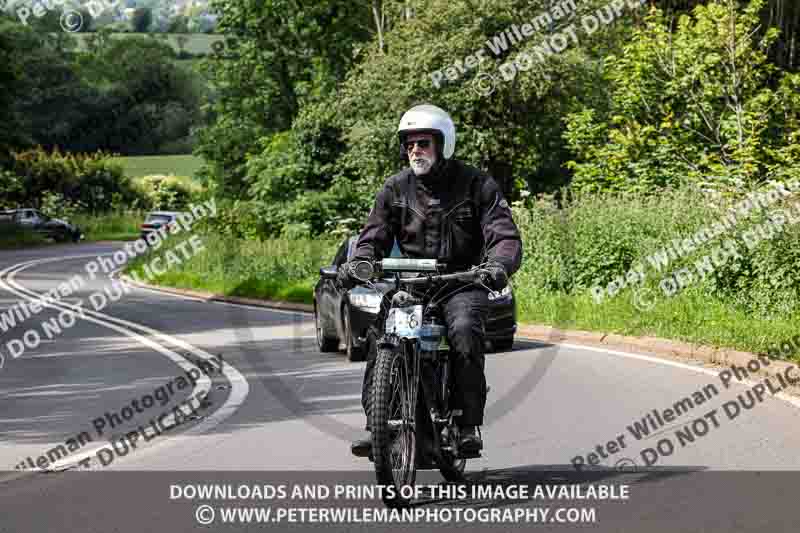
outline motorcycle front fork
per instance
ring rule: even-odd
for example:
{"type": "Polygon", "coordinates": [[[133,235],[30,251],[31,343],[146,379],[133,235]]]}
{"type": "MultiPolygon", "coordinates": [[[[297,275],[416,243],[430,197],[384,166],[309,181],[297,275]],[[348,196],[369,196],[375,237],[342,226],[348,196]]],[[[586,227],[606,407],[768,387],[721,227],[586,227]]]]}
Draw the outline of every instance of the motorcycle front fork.
{"type": "MultiPolygon", "coordinates": [[[[450,398],[450,361],[446,356],[436,364],[433,360],[424,361],[421,366],[422,398],[417,401],[423,404],[427,413],[426,420],[433,422],[426,425],[432,430],[421,437],[431,439],[432,449],[435,453],[449,452],[457,456],[458,429],[452,418],[461,413],[457,411],[451,411],[449,404],[450,398]],[[438,369],[440,374],[436,376],[438,369]]],[[[441,353],[434,357],[442,357],[441,353]]],[[[418,417],[422,414],[418,409],[418,417]]],[[[421,427],[418,423],[417,427],[421,427]]]]}

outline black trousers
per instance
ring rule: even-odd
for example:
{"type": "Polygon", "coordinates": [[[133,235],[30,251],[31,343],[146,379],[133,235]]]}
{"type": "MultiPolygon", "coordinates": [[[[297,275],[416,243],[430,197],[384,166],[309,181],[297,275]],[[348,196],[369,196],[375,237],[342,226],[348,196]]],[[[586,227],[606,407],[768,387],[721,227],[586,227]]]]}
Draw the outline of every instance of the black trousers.
{"type": "MultiPolygon", "coordinates": [[[[451,403],[452,409],[461,409],[463,414],[455,420],[461,426],[469,425],[482,426],[486,399],[485,358],[485,327],[488,314],[488,297],[485,289],[476,287],[464,290],[453,295],[443,304],[443,314],[448,330],[454,385],[451,403]]],[[[375,362],[376,351],[370,350],[367,360],[362,389],[362,405],[369,420],[369,397],[375,362]]]]}

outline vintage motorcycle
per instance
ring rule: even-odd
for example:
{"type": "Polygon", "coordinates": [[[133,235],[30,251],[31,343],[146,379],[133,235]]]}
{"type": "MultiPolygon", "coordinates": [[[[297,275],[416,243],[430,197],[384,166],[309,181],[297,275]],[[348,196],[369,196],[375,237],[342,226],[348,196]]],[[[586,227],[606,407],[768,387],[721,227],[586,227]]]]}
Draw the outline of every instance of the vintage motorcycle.
{"type": "Polygon", "coordinates": [[[390,507],[403,507],[411,503],[400,488],[415,484],[417,468],[426,466],[431,459],[447,481],[462,480],[467,459],[480,457],[480,453],[467,454],[458,449],[459,430],[454,420],[462,412],[451,408],[450,401],[453,386],[451,372],[450,349],[440,304],[456,292],[478,285],[490,290],[486,285],[490,274],[480,265],[464,272],[440,274],[447,266],[432,259],[387,258],[377,262],[357,261],[352,264],[351,276],[358,282],[369,285],[372,279],[394,275],[395,288],[384,295],[381,312],[376,323],[382,332],[377,341],[377,353],[370,394],[369,425],[372,431],[372,457],[378,484],[395,488],[383,492],[383,501],[390,507]],[[459,282],[454,288],[451,282],[459,282]]]}

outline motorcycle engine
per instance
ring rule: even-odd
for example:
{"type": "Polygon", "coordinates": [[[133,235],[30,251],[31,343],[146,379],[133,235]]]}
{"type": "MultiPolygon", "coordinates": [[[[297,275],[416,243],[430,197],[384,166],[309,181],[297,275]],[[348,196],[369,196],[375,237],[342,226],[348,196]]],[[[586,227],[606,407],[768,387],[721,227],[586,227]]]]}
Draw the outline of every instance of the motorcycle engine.
{"type": "Polygon", "coordinates": [[[445,325],[438,322],[435,317],[431,317],[423,321],[421,330],[420,345],[421,350],[431,352],[445,349],[449,349],[446,342],[446,335],[447,329],[445,325]]]}

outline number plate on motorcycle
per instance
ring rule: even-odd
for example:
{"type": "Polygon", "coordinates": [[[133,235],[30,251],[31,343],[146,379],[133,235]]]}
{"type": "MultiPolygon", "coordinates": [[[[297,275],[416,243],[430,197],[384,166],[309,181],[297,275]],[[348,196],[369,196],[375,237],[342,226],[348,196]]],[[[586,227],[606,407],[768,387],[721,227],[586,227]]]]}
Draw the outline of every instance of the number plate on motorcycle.
{"type": "Polygon", "coordinates": [[[385,333],[393,333],[399,336],[413,338],[419,337],[421,325],[423,306],[420,305],[403,308],[392,308],[389,312],[386,322],[385,333]]]}

